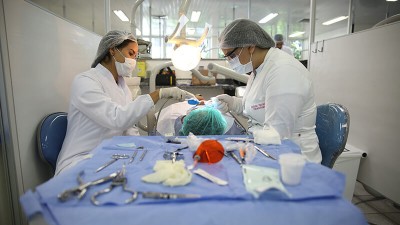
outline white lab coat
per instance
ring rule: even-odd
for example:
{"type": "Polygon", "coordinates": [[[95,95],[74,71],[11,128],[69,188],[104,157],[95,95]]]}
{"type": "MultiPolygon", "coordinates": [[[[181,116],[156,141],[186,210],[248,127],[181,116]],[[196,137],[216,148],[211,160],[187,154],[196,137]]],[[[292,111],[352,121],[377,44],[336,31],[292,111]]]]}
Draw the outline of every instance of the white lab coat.
{"type": "Polygon", "coordinates": [[[309,71],[295,58],[275,48],[271,48],[268,52],[263,63],[256,71],[256,77],[253,72],[249,78],[242,101],[243,114],[249,118],[249,131],[252,132],[257,129],[262,129],[265,127],[272,127],[277,130],[282,139],[287,138],[291,139],[300,146],[302,153],[309,161],[320,163],[322,158],[318,143],[318,138],[315,132],[316,112],[316,105],[314,99],[314,95],[312,82],[309,77],[309,71]]]}
{"type": "Polygon", "coordinates": [[[99,63],[96,67],[89,70],[76,76],[72,84],[71,95],[68,117],[68,123],[66,136],[60,153],[57,161],[56,174],[63,170],[67,169],[88,156],[91,151],[105,139],[115,136],[128,135],[139,135],[138,129],[134,126],[154,105],[150,95],[146,95],[138,96],[133,102],[131,93],[123,78],[119,76],[118,85],[117,85],[111,73],[99,63]]]}
{"type": "Polygon", "coordinates": [[[283,45],[281,49],[283,51],[292,56],[294,56],[293,52],[291,48],[284,45],[283,45]]]}

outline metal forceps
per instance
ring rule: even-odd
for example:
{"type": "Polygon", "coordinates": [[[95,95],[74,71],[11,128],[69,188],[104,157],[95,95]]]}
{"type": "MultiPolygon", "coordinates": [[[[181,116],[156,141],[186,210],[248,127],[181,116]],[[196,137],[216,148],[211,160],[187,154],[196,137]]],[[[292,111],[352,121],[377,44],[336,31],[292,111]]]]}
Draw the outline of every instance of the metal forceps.
{"type": "Polygon", "coordinates": [[[104,183],[109,181],[115,178],[118,174],[117,172],[112,173],[109,175],[96,180],[84,183],[81,177],[85,171],[81,171],[78,175],[77,180],[78,180],[79,186],[73,187],[75,188],[68,189],[58,195],[58,199],[63,202],[67,200],[71,197],[76,195],[78,199],[81,199],[85,194],[90,186],[92,186],[104,183]]]}
{"type": "Polygon", "coordinates": [[[111,160],[97,169],[96,172],[96,173],[102,170],[110,165],[120,159],[126,159],[130,157],[126,154],[113,154],[111,158],[113,159],[111,160]]]}
{"type": "Polygon", "coordinates": [[[127,183],[127,179],[125,175],[126,172],[125,165],[124,165],[121,171],[118,171],[116,177],[113,178],[110,186],[102,190],[97,192],[92,195],[91,200],[91,201],[94,205],[99,206],[103,204],[98,200],[97,199],[98,196],[111,192],[115,187],[120,186],[121,186],[124,192],[127,192],[131,194],[131,197],[125,200],[124,203],[127,204],[137,199],[138,193],[138,192],[128,189],[126,185],[127,183]]]}

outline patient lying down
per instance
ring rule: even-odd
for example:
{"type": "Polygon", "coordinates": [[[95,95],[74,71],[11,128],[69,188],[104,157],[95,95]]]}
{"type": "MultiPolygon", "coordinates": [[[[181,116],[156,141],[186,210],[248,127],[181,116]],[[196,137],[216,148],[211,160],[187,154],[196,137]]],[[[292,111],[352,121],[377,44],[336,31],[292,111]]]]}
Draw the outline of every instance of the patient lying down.
{"type": "Polygon", "coordinates": [[[171,105],[162,110],[159,116],[157,126],[157,131],[160,135],[167,136],[187,136],[190,132],[196,135],[220,135],[224,134],[237,135],[245,134],[246,130],[229,114],[223,114],[215,108],[204,105],[200,105],[194,106],[185,101],[177,103],[171,105]]]}

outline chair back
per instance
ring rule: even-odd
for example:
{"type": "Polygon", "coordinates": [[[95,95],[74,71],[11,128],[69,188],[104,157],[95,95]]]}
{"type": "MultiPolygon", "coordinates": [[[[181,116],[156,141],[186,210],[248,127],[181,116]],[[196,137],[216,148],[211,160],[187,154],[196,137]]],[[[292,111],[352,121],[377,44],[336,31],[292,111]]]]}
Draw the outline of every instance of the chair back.
{"type": "Polygon", "coordinates": [[[333,103],[330,103],[317,106],[316,131],[319,141],[319,145],[322,155],[322,160],[321,164],[326,166],[332,168],[336,160],[343,151],[346,144],[349,131],[350,119],[348,111],[345,107],[339,104],[333,103]]]}
{"type": "Polygon", "coordinates": [[[38,152],[40,157],[43,161],[49,165],[53,173],[54,174],[59,153],[62,147],[63,142],[66,134],[67,126],[67,112],[57,112],[48,115],[43,118],[39,125],[37,129],[37,136],[38,152]]]}

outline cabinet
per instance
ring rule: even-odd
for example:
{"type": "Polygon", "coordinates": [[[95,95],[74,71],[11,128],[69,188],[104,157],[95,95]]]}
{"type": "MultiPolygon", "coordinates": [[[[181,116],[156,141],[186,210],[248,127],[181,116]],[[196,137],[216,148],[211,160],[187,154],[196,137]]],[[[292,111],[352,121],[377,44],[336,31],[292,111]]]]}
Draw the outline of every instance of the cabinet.
{"type": "Polygon", "coordinates": [[[361,158],[366,156],[365,152],[355,147],[350,145],[346,145],[345,149],[341,155],[338,158],[335,163],[333,167],[333,169],[342,173],[345,174],[346,178],[346,182],[344,194],[344,197],[350,201],[352,200],[356,181],[357,177],[361,158]]]}

